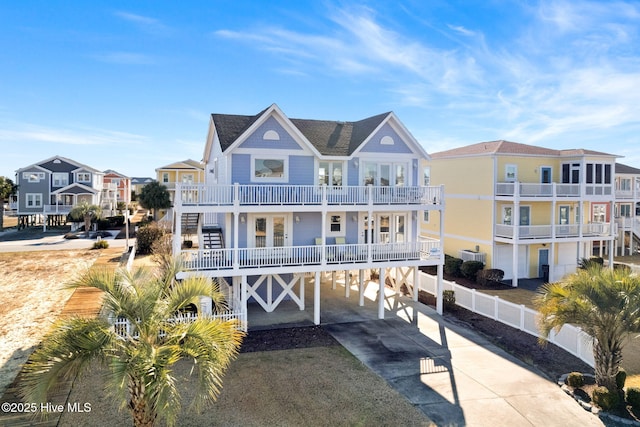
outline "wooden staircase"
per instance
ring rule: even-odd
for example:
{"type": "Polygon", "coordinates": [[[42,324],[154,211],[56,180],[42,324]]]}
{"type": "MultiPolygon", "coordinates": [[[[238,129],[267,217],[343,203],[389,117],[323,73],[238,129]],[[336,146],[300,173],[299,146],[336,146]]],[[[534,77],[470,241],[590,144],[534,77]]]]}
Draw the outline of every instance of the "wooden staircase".
{"type": "Polygon", "coordinates": [[[181,217],[181,233],[184,235],[192,235],[197,234],[198,230],[198,225],[200,217],[200,213],[183,213],[181,217]]]}
{"type": "Polygon", "coordinates": [[[202,229],[202,239],[203,237],[202,248],[205,249],[220,249],[224,248],[224,241],[221,227],[208,227],[202,229]]]}

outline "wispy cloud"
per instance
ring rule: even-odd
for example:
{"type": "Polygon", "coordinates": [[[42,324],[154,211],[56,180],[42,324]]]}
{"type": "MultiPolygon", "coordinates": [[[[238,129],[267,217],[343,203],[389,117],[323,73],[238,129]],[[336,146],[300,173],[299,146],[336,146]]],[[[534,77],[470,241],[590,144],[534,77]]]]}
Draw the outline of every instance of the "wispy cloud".
{"type": "Polygon", "coordinates": [[[130,65],[150,65],[156,63],[156,59],[152,56],[147,54],[143,54],[130,52],[123,52],[108,52],[106,53],[93,55],[93,58],[99,61],[108,63],[130,65]]]}
{"type": "Polygon", "coordinates": [[[50,127],[27,123],[3,123],[0,127],[0,141],[10,142],[16,144],[41,143],[51,143],[83,146],[84,145],[124,145],[139,144],[147,141],[147,137],[125,132],[82,126],[73,128],[57,127],[50,127]]]}
{"type": "Polygon", "coordinates": [[[149,34],[158,36],[159,35],[166,35],[170,33],[171,29],[160,21],[154,18],[123,11],[117,11],[113,14],[119,18],[136,26],[140,30],[149,34]]]}
{"type": "Polygon", "coordinates": [[[588,1],[543,1],[533,5],[520,5],[523,18],[508,37],[489,38],[480,28],[469,28],[454,22],[424,25],[425,30],[448,40],[448,44],[437,44],[428,37],[406,32],[402,28],[385,25],[372,9],[361,7],[329,9],[326,16],[329,29],[318,33],[290,30],[276,27],[245,28],[238,30],[223,29],[215,33],[218,37],[245,43],[287,62],[288,66],[274,68],[295,75],[316,75],[320,73],[349,75],[377,82],[382,93],[388,93],[398,105],[455,111],[462,116],[460,122],[487,129],[492,128],[498,136],[528,142],[556,140],[565,134],[609,129],[640,122],[640,109],[636,106],[640,95],[640,62],[638,58],[640,5],[633,2],[604,3],[588,1]]]}

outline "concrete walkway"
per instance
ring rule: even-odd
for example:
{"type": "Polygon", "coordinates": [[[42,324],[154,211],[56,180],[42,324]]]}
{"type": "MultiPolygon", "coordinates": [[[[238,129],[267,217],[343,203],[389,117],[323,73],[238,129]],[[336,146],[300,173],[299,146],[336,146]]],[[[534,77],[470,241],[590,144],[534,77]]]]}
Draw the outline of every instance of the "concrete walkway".
{"type": "MultiPolygon", "coordinates": [[[[603,426],[598,417],[585,411],[553,382],[473,332],[443,319],[432,309],[405,297],[386,296],[385,320],[377,320],[376,285],[372,283],[367,289],[364,307],[359,307],[356,287],[351,288],[351,298],[345,298],[345,288],[331,289],[330,281],[324,281],[321,290],[321,323],[341,344],[368,367],[384,379],[439,426],[603,426]]],[[[296,305],[286,303],[271,313],[264,313],[260,307],[252,306],[249,312],[249,330],[272,327],[311,324],[313,280],[305,286],[305,310],[300,311],[296,305]]]]}

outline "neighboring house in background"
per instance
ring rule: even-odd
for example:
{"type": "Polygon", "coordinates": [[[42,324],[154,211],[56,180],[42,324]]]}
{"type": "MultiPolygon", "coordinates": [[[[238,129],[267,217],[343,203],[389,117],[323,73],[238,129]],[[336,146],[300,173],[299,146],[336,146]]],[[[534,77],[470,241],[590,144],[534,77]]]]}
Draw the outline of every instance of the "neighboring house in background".
{"type": "Polygon", "coordinates": [[[113,170],[108,170],[104,171],[104,185],[102,201],[103,205],[103,209],[107,209],[113,212],[117,211],[117,204],[122,201],[128,207],[131,201],[131,179],[128,177],[113,170]]]}
{"type": "Polygon", "coordinates": [[[172,203],[175,199],[175,189],[177,183],[188,184],[200,184],[205,182],[204,163],[189,159],[188,159],[187,160],[176,162],[156,169],[157,181],[163,185],[168,189],[172,203]]]}
{"type": "MultiPolygon", "coordinates": [[[[310,274],[315,275],[314,302],[314,322],[320,323],[320,275],[331,272],[335,284],[336,273],[343,272],[345,279],[363,289],[365,277],[374,272],[379,278],[379,291],[384,292],[385,277],[395,279],[396,291],[404,284],[417,300],[412,284],[417,283],[419,266],[436,265],[441,279],[443,259],[440,239],[420,239],[419,219],[425,211],[443,213],[443,188],[422,186],[419,170],[420,162],[429,158],[427,154],[392,111],[354,122],[290,119],[275,104],[254,116],[219,114],[212,114],[204,155],[206,178],[205,184],[186,184],[177,179],[173,212],[174,232],[174,253],[183,255],[188,275],[197,272],[230,284],[235,306],[246,312],[248,298],[259,303],[265,311],[272,312],[284,298],[292,300],[304,310],[304,280],[310,274]],[[192,233],[197,237],[197,248],[183,249],[183,236],[192,233]]],[[[379,317],[384,317],[384,298],[378,298],[379,317]]]]}
{"type": "Polygon", "coordinates": [[[141,191],[143,187],[150,183],[155,181],[155,179],[150,177],[131,177],[132,200],[136,200],[141,191]]]}
{"type": "Polygon", "coordinates": [[[636,254],[640,249],[640,169],[625,165],[620,163],[616,163],[615,168],[615,197],[616,201],[614,210],[616,223],[618,227],[618,231],[616,251],[616,255],[629,255],[636,254]]]}
{"type": "Polygon", "coordinates": [[[104,173],[81,163],[59,156],[55,156],[50,158],[20,169],[16,173],[16,183],[18,187],[18,199],[17,214],[19,218],[19,227],[37,224],[41,221],[44,226],[64,224],[68,214],[74,206],[84,200],[91,204],[100,205],[104,186],[104,173]]]}
{"type": "MultiPolygon", "coordinates": [[[[424,176],[431,184],[444,185],[446,192],[447,215],[444,227],[444,249],[447,254],[467,260],[479,260],[485,262],[487,268],[497,268],[505,271],[504,278],[516,286],[519,278],[547,278],[551,281],[559,280],[566,274],[574,272],[580,258],[593,256],[607,256],[612,263],[615,234],[615,225],[612,214],[615,200],[615,155],[582,149],[557,150],[505,141],[491,141],[431,154],[431,160],[425,163],[424,176]]],[[[429,217],[422,224],[423,234],[427,236],[438,235],[441,225],[437,219],[429,217]]]]}

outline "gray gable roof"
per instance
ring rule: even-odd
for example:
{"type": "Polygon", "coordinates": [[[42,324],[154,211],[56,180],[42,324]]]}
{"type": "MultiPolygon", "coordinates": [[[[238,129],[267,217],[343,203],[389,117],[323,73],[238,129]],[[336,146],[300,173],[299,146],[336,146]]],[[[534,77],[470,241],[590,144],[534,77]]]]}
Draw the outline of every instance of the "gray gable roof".
{"type": "Polygon", "coordinates": [[[624,174],[633,174],[640,175],[640,169],[623,164],[619,163],[615,163],[615,173],[624,174]]]}
{"type": "MultiPolygon", "coordinates": [[[[341,156],[349,156],[363,143],[384,120],[391,113],[388,112],[354,122],[331,121],[303,119],[288,119],[322,155],[341,156]]],[[[254,123],[255,123],[266,110],[263,111],[254,116],[250,116],[219,114],[211,114],[216,129],[222,150],[228,149],[235,141],[242,134],[254,123]]]]}

